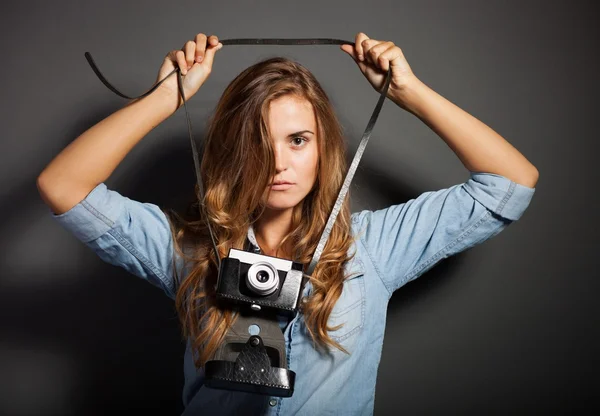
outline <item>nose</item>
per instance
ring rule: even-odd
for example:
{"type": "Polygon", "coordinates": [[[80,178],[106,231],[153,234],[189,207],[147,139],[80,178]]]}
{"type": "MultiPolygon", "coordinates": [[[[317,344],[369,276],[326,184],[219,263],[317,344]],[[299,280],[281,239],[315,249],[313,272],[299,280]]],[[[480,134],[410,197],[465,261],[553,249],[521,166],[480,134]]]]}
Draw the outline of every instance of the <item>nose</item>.
{"type": "Polygon", "coordinates": [[[274,147],[275,165],[277,173],[281,172],[287,169],[287,158],[285,152],[284,145],[280,143],[278,143],[274,145],[274,147]]]}

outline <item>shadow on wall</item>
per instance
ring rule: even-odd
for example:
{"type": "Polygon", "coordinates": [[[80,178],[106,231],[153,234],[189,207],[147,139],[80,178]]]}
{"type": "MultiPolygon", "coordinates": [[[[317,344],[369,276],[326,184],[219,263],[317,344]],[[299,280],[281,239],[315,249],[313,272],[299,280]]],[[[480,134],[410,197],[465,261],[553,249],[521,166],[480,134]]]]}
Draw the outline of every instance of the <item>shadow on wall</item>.
{"type": "MultiPolygon", "coordinates": [[[[101,415],[111,413],[116,409],[153,412],[160,414],[179,414],[184,409],[181,403],[183,354],[185,345],[180,338],[180,331],[173,301],[160,290],[122,269],[104,262],[51,218],[51,213],[40,197],[35,184],[35,177],[17,192],[5,196],[0,206],[3,233],[0,243],[6,255],[17,240],[25,240],[24,244],[39,247],[29,252],[18,252],[20,259],[3,258],[0,296],[2,335],[0,343],[1,390],[0,397],[0,414],[57,415],[101,415]],[[27,232],[26,223],[40,219],[37,228],[27,232]],[[23,221],[23,211],[33,206],[31,218],[23,221]],[[63,231],[67,237],[58,236],[63,231]]],[[[136,166],[133,173],[109,187],[132,199],[183,210],[193,196],[195,177],[188,137],[175,141],[188,146],[171,147],[136,166]]]]}

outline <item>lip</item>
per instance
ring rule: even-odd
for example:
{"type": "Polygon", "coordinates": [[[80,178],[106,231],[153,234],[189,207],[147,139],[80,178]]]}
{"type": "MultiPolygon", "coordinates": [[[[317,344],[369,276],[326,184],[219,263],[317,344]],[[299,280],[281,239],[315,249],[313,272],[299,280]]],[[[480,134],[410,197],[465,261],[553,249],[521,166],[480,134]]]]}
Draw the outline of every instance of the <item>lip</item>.
{"type": "Polygon", "coordinates": [[[271,184],[271,189],[274,190],[282,190],[280,191],[286,190],[295,185],[291,183],[282,183],[276,184],[276,183],[272,185],[271,184]]]}

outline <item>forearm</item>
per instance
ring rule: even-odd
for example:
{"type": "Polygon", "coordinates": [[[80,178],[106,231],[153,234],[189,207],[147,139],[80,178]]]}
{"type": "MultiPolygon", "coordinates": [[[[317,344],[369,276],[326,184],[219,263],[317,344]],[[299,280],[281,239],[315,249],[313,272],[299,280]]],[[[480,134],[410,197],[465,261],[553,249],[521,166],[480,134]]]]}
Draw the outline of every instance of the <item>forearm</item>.
{"type": "Polygon", "coordinates": [[[54,208],[64,210],[83,197],[97,185],[106,180],[135,145],[155,127],[177,110],[177,97],[160,88],[144,98],[130,101],[122,108],[88,129],[65,148],[52,160],[40,174],[37,181],[38,189],[47,203],[54,198],[54,208]]]}
{"type": "Polygon", "coordinates": [[[485,124],[440,95],[416,78],[401,94],[390,98],[399,106],[415,115],[433,130],[454,152],[468,170],[476,172],[482,172],[495,173],[506,177],[517,183],[530,187],[535,187],[539,174],[536,168],[523,155],[501,136],[485,124]]]}

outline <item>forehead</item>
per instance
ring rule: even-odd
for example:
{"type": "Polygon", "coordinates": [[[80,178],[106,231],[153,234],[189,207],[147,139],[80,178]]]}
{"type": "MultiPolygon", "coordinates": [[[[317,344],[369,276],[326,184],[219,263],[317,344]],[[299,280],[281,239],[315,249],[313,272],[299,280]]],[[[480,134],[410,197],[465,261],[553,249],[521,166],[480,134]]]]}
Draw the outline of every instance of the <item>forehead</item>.
{"type": "Polygon", "coordinates": [[[270,103],[269,110],[269,118],[268,123],[272,134],[277,135],[279,134],[284,135],[298,131],[305,130],[309,130],[316,133],[316,120],[312,104],[305,99],[296,96],[286,95],[278,98],[270,103]]]}

